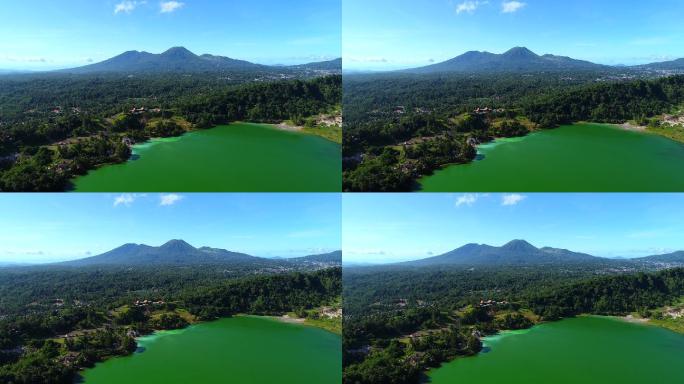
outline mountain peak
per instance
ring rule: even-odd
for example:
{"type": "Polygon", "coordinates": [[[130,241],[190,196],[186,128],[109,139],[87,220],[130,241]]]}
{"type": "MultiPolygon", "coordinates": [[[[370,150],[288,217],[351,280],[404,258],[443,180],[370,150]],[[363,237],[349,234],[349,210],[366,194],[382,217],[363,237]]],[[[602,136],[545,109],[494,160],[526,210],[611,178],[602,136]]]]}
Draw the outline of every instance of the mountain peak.
{"type": "Polygon", "coordinates": [[[167,242],[158,248],[168,250],[196,250],[193,246],[183,240],[178,239],[174,239],[167,242]]]}
{"type": "Polygon", "coordinates": [[[444,254],[410,262],[406,262],[405,265],[486,265],[495,266],[528,265],[542,264],[597,263],[603,262],[604,259],[586,254],[560,249],[546,247],[539,249],[525,240],[515,239],[499,247],[482,244],[468,244],[444,254]]]}
{"type": "Polygon", "coordinates": [[[105,253],[81,259],[59,263],[59,265],[80,267],[87,266],[164,266],[219,265],[253,269],[266,267],[293,268],[293,264],[304,267],[320,266],[326,264],[341,264],[342,252],[338,251],[319,255],[313,255],[280,261],[227,250],[219,248],[204,247],[197,249],[183,240],[173,239],[157,247],[140,244],[125,244],[105,253]]]}
{"type": "Polygon", "coordinates": [[[498,54],[476,51],[470,51],[443,62],[404,71],[419,73],[466,72],[480,73],[487,72],[528,72],[570,70],[592,70],[603,69],[604,66],[560,56],[548,55],[540,56],[525,47],[514,47],[503,53],[498,54]]]}
{"type": "Polygon", "coordinates": [[[490,54],[490,53],[486,51],[482,51],[473,50],[469,51],[468,51],[460,55],[462,57],[470,57],[483,55],[490,54]]]}
{"type": "Polygon", "coordinates": [[[101,73],[124,73],[128,74],[137,72],[144,73],[204,73],[215,72],[219,73],[228,72],[269,71],[275,74],[281,75],[283,71],[320,70],[328,70],[341,71],[341,59],[334,60],[329,62],[320,62],[284,67],[277,67],[253,63],[228,57],[206,54],[199,56],[182,46],[176,46],[158,54],[141,51],[128,51],[101,62],[90,64],[82,67],[60,70],[58,71],[78,74],[101,73]]]}
{"type": "Polygon", "coordinates": [[[186,48],[182,46],[175,46],[168,49],[164,52],[162,53],[173,53],[177,52],[186,53],[192,53],[191,51],[186,48]]]}
{"type": "Polygon", "coordinates": [[[464,251],[476,249],[480,247],[481,247],[481,245],[476,243],[468,243],[456,249],[456,251],[464,251]]]}
{"type": "Polygon", "coordinates": [[[114,251],[119,250],[124,251],[133,249],[139,247],[139,245],[134,243],[127,243],[115,248],[114,251]]]}
{"type": "Polygon", "coordinates": [[[512,57],[537,57],[539,56],[527,48],[525,47],[514,47],[502,54],[505,56],[512,57]]]}
{"type": "Polygon", "coordinates": [[[524,251],[537,251],[538,249],[527,241],[519,239],[515,239],[507,243],[501,247],[501,248],[509,250],[524,251]]]}
{"type": "Polygon", "coordinates": [[[170,56],[175,57],[196,57],[196,55],[184,47],[179,46],[177,47],[173,47],[167,50],[160,55],[168,57],[170,56]]]}

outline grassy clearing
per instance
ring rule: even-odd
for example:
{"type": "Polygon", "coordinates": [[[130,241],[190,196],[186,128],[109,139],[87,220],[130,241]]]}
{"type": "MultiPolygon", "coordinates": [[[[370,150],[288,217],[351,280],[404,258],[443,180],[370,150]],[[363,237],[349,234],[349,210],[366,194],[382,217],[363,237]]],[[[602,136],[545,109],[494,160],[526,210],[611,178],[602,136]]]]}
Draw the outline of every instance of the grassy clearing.
{"type": "Polygon", "coordinates": [[[669,126],[647,127],[646,131],[660,135],[679,142],[684,143],[684,126],[680,125],[673,126],[669,126]]]}
{"type": "Polygon", "coordinates": [[[339,298],[327,306],[322,306],[318,308],[311,309],[298,312],[291,312],[287,314],[289,317],[294,318],[304,319],[304,324],[324,329],[333,333],[340,335],[342,334],[342,318],[339,311],[341,310],[341,298],[339,298]]]}
{"type": "MultiPolygon", "coordinates": [[[[678,301],[669,306],[662,307],[651,311],[646,319],[649,324],[668,329],[678,333],[684,334],[684,317],[679,317],[675,318],[674,316],[677,312],[681,313],[684,309],[684,297],[680,297],[678,301]]],[[[630,314],[635,318],[640,319],[644,319],[641,314],[637,313],[630,314]]]]}
{"type": "Polygon", "coordinates": [[[150,128],[155,128],[159,125],[166,122],[172,122],[176,124],[182,128],[186,131],[189,131],[193,129],[193,124],[188,121],[184,118],[179,116],[173,116],[167,120],[167,118],[157,117],[150,119],[147,124],[150,128]]]}
{"type": "Polygon", "coordinates": [[[529,320],[535,324],[539,323],[541,321],[540,317],[529,309],[522,309],[518,311],[518,312],[529,320]]]}
{"type": "Polygon", "coordinates": [[[307,318],[304,324],[324,329],[330,332],[340,335],[342,334],[342,322],[340,318],[333,319],[323,318],[315,319],[311,319],[307,318]]]}
{"type": "Polygon", "coordinates": [[[678,333],[684,334],[684,319],[680,318],[678,319],[668,318],[666,319],[653,319],[649,321],[649,323],[660,327],[665,328],[678,333]]]}
{"type": "Polygon", "coordinates": [[[530,120],[526,116],[522,116],[518,115],[514,120],[518,121],[521,124],[527,128],[528,130],[533,131],[537,129],[538,125],[530,120]]]}
{"type": "Polygon", "coordinates": [[[342,127],[337,125],[328,126],[319,125],[312,127],[307,127],[305,126],[302,130],[302,132],[319,136],[339,144],[343,143],[342,142],[342,127]]]}
{"type": "MultiPolygon", "coordinates": [[[[321,114],[303,119],[304,120],[299,122],[302,127],[302,132],[319,136],[339,144],[342,144],[342,134],[341,117],[342,113],[341,106],[337,105],[326,113],[321,114]]],[[[294,122],[288,122],[294,124],[294,122]]]]}

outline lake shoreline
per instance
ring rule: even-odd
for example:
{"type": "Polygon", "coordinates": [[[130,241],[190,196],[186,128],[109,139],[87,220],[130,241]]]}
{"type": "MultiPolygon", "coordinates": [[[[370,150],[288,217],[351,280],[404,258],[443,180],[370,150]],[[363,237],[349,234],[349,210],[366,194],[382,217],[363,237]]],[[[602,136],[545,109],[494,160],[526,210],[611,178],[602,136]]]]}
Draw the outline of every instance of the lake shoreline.
{"type": "MultiPolygon", "coordinates": [[[[631,324],[645,326],[652,326],[658,328],[665,329],[678,334],[684,334],[684,330],[667,327],[666,325],[654,322],[649,318],[644,318],[636,317],[631,314],[623,316],[602,315],[592,314],[580,314],[570,317],[566,317],[548,321],[540,321],[534,322],[529,328],[511,330],[505,329],[500,329],[490,334],[483,334],[478,337],[482,346],[482,350],[471,356],[456,356],[453,358],[442,361],[438,367],[434,368],[429,367],[422,372],[427,377],[429,372],[434,369],[440,368],[444,365],[465,358],[481,356],[486,346],[485,344],[488,338],[499,336],[503,337],[509,335],[521,334],[515,332],[524,331],[529,331],[541,325],[555,323],[565,320],[576,318],[599,318],[610,319],[631,324]]],[[[430,381],[421,381],[421,383],[427,383],[430,381]]]]}
{"type": "Polygon", "coordinates": [[[305,319],[304,318],[292,317],[287,314],[283,314],[285,315],[277,316],[266,316],[264,317],[270,318],[276,320],[280,322],[291,324],[301,324],[299,325],[305,324],[305,319]]]}
{"type": "Polygon", "coordinates": [[[124,192],[129,189],[144,192],[161,192],[174,189],[179,192],[199,192],[203,191],[246,192],[257,190],[267,192],[340,191],[341,175],[332,171],[338,169],[341,158],[338,144],[303,133],[285,131],[264,123],[237,122],[207,129],[195,130],[181,136],[162,138],[154,138],[136,143],[126,162],[101,164],[87,173],[71,179],[67,190],[77,192],[124,192]]]}
{"type": "MultiPolygon", "coordinates": [[[[204,364],[205,372],[214,372],[208,375],[204,374],[198,382],[207,382],[208,378],[220,377],[224,380],[236,372],[243,372],[248,377],[257,372],[253,369],[259,365],[263,354],[258,350],[269,342],[282,353],[294,348],[294,352],[289,359],[296,360],[297,368],[284,372],[288,383],[298,376],[295,372],[306,369],[310,359],[302,359],[303,353],[309,353],[311,358],[322,358],[327,364],[338,359],[332,360],[337,353],[337,348],[330,349],[340,341],[339,336],[320,333],[308,327],[291,327],[268,316],[240,314],[195,323],[178,330],[158,330],[144,336],[135,337],[138,351],[124,356],[113,356],[99,362],[95,365],[81,370],[73,383],[92,382],[124,382],[123,377],[137,377],[137,373],[149,372],[150,377],[165,377],[164,382],[187,382],[195,374],[183,368],[188,360],[197,358],[197,364],[204,364]],[[213,351],[212,357],[197,356],[195,351],[213,351]],[[179,364],[172,367],[165,366],[169,360],[177,359],[179,364]],[[229,372],[224,369],[223,363],[232,364],[234,369],[229,372]],[[315,347],[322,343],[327,348],[319,352],[315,347]],[[324,355],[315,355],[324,351],[324,355]],[[123,357],[118,360],[111,357],[123,357]]],[[[264,375],[279,375],[278,371],[264,375]]],[[[322,368],[317,373],[326,374],[322,368]]]]}
{"type": "Polygon", "coordinates": [[[650,319],[646,318],[636,317],[630,314],[631,315],[621,316],[616,316],[614,317],[622,321],[635,324],[650,324],[650,319]]]}
{"type": "Polygon", "coordinates": [[[331,136],[325,132],[317,129],[309,128],[300,125],[296,125],[289,121],[283,121],[277,124],[271,123],[263,123],[243,122],[246,123],[260,124],[272,127],[272,128],[284,131],[298,133],[311,135],[319,137],[337,144],[341,144],[342,140],[341,135],[339,138],[331,136]]]}
{"type": "MultiPolygon", "coordinates": [[[[270,127],[281,130],[291,132],[301,132],[305,128],[302,126],[294,125],[289,123],[285,121],[282,122],[277,124],[270,123],[266,124],[263,125],[271,126],[270,127]]],[[[248,122],[246,123],[250,123],[252,122],[248,122]]]]}
{"type": "MultiPolygon", "coordinates": [[[[129,156],[125,160],[117,161],[111,161],[93,164],[86,169],[84,173],[74,174],[70,177],[68,179],[61,192],[73,192],[76,188],[74,184],[74,180],[87,175],[91,172],[107,166],[128,163],[134,156],[133,150],[136,145],[142,145],[147,144],[155,140],[169,138],[179,138],[191,132],[213,128],[215,127],[200,128],[192,127],[183,130],[183,132],[177,135],[162,136],[146,137],[144,140],[138,141],[128,145],[130,152],[129,156]]],[[[127,136],[124,134],[120,134],[122,140],[127,136]]]]}
{"type": "MultiPolygon", "coordinates": [[[[619,368],[624,361],[617,359],[605,364],[596,360],[600,356],[601,360],[612,351],[617,353],[626,352],[624,356],[633,360],[632,364],[637,364],[654,351],[661,351],[663,347],[650,341],[676,341],[678,345],[682,341],[681,334],[659,332],[655,327],[643,326],[638,322],[626,321],[627,316],[604,316],[587,314],[536,324],[533,328],[540,326],[540,332],[533,332],[525,337],[501,345],[497,344],[492,346],[492,350],[497,352],[484,358],[481,352],[474,356],[479,359],[458,359],[450,360],[450,364],[443,364],[433,370],[425,371],[421,382],[446,383],[458,381],[468,382],[478,377],[481,383],[491,383],[502,382],[502,378],[512,379],[516,382],[530,382],[529,370],[533,364],[544,365],[545,358],[552,367],[550,371],[557,372],[568,367],[591,366],[619,368]],[[598,343],[595,347],[603,349],[596,357],[589,357],[582,361],[588,344],[574,340],[596,340],[597,337],[604,337],[615,342],[598,343]],[[559,340],[569,340],[568,350],[551,353],[559,340]],[[650,348],[648,352],[635,352],[639,346],[650,348]],[[559,352],[563,357],[554,358],[559,352]],[[501,373],[496,372],[496,367],[500,367],[501,373]],[[539,353],[540,348],[549,351],[539,353]],[[521,367],[519,363],[531,365],[521,367]],[[525,354],[525,358],[520,358],[520,354],[525,354]],[[503,366],[510,361],[510,366],[503,366]],[[562,325],[562,321],[569,321],[562,325]]],[[[645,365],[643,369],[651,369],[653,373],[661,372],[661,368],[666,368],[672,372],[676,371],[676,366],[669,362],[661,366],[645,365]]],[[[643,377],[634,380],[629,374],[624,374],[627,381],[618,380],[614,381],[633,383],[643,382],[643,377]]],[[[582,382],[577,379],[583,375],[579,374],[575,379],[562,382],[582,382]]],[[[599,380],[589,380],[587,382],[606,382],[599,380]]],[[[682,351],[680,347],[677,352],[681,357],[682,351]]],[[[664,356],[670,356],[668,352],[664,352],[664,356]]]]}
{"type": "Polygon", "coordinates": [[[496,138],[490,141],[484,141],[476,145],[477,155],[474,161],[444,164],[430,173],[416,176],[414,192],[445,192],[457,190],[461,192],[474,192],[484,190],[499,192],[522,189],[538,192],[579,192],[598,188],[606,192],[632,191],[636,192],[663,191],[673,191],[681,189],[682,179],[672,178],[666,170],[684,158],[679,150],[681,142],[633,125],[581,122],[549,129],[535,130],[519,138],[496,138]],[[514,178],[511,173],[497,174],[496,170],[512,170],[513,163],[530,170],[514,178]],[[614,180],[602,179],[596,170],[600,166],[617,172],[614,180]],[[572,172],[562,162],[574,161],[576,166],[586,171],[584,180],[579,175],[578,171],[572,172]],[[545,163],[543,159],[551,161],[557,170],[567,177],[556,176],[549,162],[545,163]],[[582,150],[592,152],[583,156],[574,156],[582,150]],[[499,148],[497,144],[507,144],[512,141],[511,145],[499,148]],[[498,185],[492,180],[506,180],[498,185]],[[631,169],[635,172],[631,175],[624,169],[631,169]],[[551,180],[546,185],[539,180],[551,180]],[[657,172],[649,172],[654,166],[657,172]],[[463,167],[467,163],[471,167],[463,167]]]}
{"type": "Polygon", "coordinates": [[[675,333],[684,335],[684,323],[672,323],[673,319],[658,319],[638,317],[632,314],[624,316],[617,316],[616,318],[623,321],[635,324],[645,325],[667,330],[675,333]]]}
{"type": "Polygon", "coordinates": [[[231,121],[233,122],[222,123],[208,127],[199,128],[197,127],[191,127],[176,135],[147,137],[142,140],[129,144],[130,154],[125,160],[117,161],[109,161],[90,165],[84,172],[71,175],[62,189],[63,192],[74,192],[77,188],[74,180],[84,177],[93,172],[109,166],[124,164],[134,160],[136,146],[141,146],[150,144],[157,140],[177,138],[181,138],[191,133],[203,131],[207,131],[224,126],[230,126],[235,124],[256,125],[280,131],[294,133],[294,134],[311,135],[319,137],[336,144],[340,144],[329,138],[314,132],[307,132],[304,127],[292,125],[285,121],[275,124],[275,123],[252,121],[231,121]]]}
{"type": "Polygon", "coordinates": [[[529,130],[529,132],[521,136],[509,136],[493,137],[486,141],[479,142],[473,145],[476,151],[476,157],[466,162],[447,163],[440,165],[426,173],[417,175],[414,181],[415,181],[416,187],[410,192],[423,192],[423,187],[420,182],[421,179],[434,175],[438,171],[443,170],[449,167],[454,166],[471,164],[477,161],[481,161],[477,157],[481,155],[479,151],[481,146],[489,145],[494,143],[498,140],[518,138],[525,138],[530,136],[535,133],[546,130],[558,128],[555,127],[551,128],[540,128],[529,130]]]}
{"type": "MultiPolygon", "coordinates": [[[[138,333],[134,338],[136,344],[136,348],[128,354],[109,356],[95,364],[99,364],[114,358],[131,356],[137,353],[143,353],[138,351],[141,347],[140,343],[142,339],[157,336],[161,337],[169,333],[183,331],[195,326],[232,318],[246,317],[266,319],[286,324],[299,325],[323,330],[332,334],[341,335],[323,327],[308,323],[305,318],[300,318],[292,317],[287,314],[279,315],[263,315],[244,313],[240,313],[229,316],[225,316],[209,320],[197,320],[189,321],[186,326],[181,328],[167,329],[152,329],[147,332],[138,333]]],[[[94,367],[80,367],[77,371],[77,376],[74,383],[81,383],[82,378],[79,374],[94,367]]]]}
{"type": "MultiPolygon", "coordinates": [[[[319,329],[342,336],[342,329],[335,326],[332,326],[329,324],[306,318],[302,318],[289,315],[291,314],[286,314],[279,316],[263,316],[281,322],[291,324],[296,324],[319,329]]],[[[247,315],[250,316],[255,316],[253,315],[247,315]]]]}
{"type": "Polygon", "coordinates": [[[626,122],[615,126],[629,131],[640,132],[644,133],[647,132],[645,127],[632,124],[628,122],[626,122]]]}

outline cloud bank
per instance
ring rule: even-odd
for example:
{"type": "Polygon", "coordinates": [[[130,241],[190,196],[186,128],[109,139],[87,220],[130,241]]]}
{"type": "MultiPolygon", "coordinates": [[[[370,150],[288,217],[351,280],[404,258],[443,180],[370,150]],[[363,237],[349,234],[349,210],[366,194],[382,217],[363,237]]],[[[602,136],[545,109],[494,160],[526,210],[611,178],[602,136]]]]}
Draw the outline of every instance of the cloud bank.
{"type": "Polygon", "coordinates": [[[160,12],[163,13],[171,13],[181,8],[186,4],[181,2],[175,1],[167,1],[165,2],[161,2],[160,5],[160,12]]]}

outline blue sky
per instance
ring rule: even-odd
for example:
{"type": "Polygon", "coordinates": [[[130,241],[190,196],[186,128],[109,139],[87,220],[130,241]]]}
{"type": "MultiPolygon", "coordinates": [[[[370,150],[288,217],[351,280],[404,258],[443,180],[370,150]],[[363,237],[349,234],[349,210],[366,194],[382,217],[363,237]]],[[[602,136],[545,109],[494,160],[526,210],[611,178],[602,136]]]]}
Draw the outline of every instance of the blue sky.
{"type": "Polygon", "coordinates": [[[552,246],[607,257],[635,257],[684,250],[684,194],[438,194],[343,194],[343,247],[345,263],[380,263],[418,259],[444,253],[468,243],[482,243],[498,246],[514,239],[525,239],[537,247],[552,246]]]}
{"type": "Polygon", "coordinates": [[[470,50],[487,51],[501,53],[515,46],[525,46],[539,54],[549,53],[569,56],[605,64],[636,64],[684,57],[684,30],[681,26],[684,15],[684,1],[678,0],[631,1],[615,0],[574,0],[570,1],[542,0],[424,0],[343,0],[343,54],[345,69],[391,69],[426,65],[448,59],[470,50]]]}
{"type": "Polygon", "coordinates": [[[0,1],[0,69],[49,69],[85,65],[92,61],[101,61],[129,50],[144,50],[156,54],[174,46],[184,46],[197,54],[210,53],[267,64],[293,64],[341,57],[341,0],[305,0],[289,1],[271,0],[227,1],[205,0],[33,0],[13,1],[0,1]]]}
{"type": "Polygon", "coordinates": [[[255,194],[1,194],[0,200],[0,262],[42,262],[82,258],[104,252],[126,243],[142,243],[157,246],[171,239],[183,239],[196,247],[209,246],[267,257],[293,257],[341,249],[341,199],[339,194],[255,194]]]}

